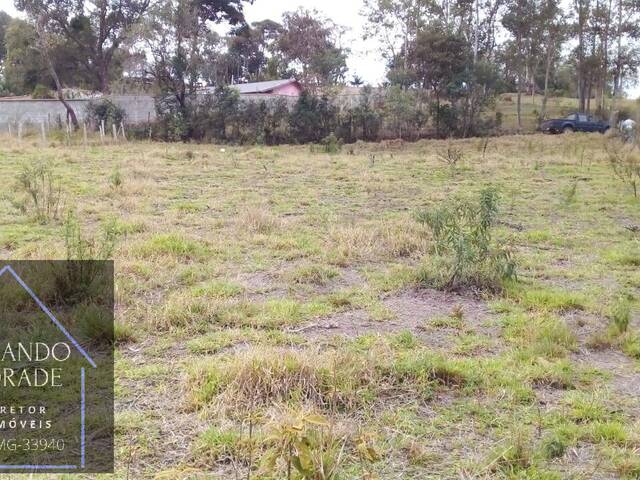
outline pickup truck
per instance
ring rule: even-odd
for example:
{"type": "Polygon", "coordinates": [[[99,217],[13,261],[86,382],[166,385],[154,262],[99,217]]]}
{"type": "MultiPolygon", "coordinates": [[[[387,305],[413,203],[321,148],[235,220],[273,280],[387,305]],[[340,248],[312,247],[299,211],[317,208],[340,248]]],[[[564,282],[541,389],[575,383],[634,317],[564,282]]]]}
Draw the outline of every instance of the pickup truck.
{"type": "Polygon", "coordinates": [[[542,123],[541,128],[541,132],[554,134],[559,133],[582,132],[594,132],[605,133],[610,127],[609,123],[595,119],[591,115],[580,113],[573,113],[562,119],[554,119],[548,120],[542,123]]]}

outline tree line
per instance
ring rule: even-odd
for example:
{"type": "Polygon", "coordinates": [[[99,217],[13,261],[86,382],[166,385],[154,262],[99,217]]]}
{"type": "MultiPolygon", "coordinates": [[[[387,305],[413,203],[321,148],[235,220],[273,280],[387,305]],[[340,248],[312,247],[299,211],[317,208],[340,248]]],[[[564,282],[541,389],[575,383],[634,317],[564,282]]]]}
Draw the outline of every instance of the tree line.
{"type": "MultiPolygon", "coordinates": [[[[25,19],[14,19],[0,12],[0,91],[5,95],[55,96],[66,105],[69,120],[77,126],[75,113],[67,101],[69,88],[106,92],[147,90],[162,99],[159,111],[166,122],[179,123],[179,138],[197,136],[197,119],[202,113],[202,102],[195,100],[202,86],[216,86],[219,94],[214,103],[233,97],[221,91],[228,84],[296,77],[312,97],[329,98],[346,85],[360,86],[364,83],[356,73],[348,76],[347,61],[350,51],[344,44],[345,28],[315,12],[303,8],[284,14],[281,19],[246,23],[244,9],[252,0],[15,0],[16,8],[25,13],[25,19]],[[230,25],[229,33],[221,34],[219,24],[230,25]]],[[[491,128],[485,113],[500,92],[515,92],[518,129],[522,128],[522,96],[543,94],[540,119],[546,117],[547,99],[554,94],[577,97],[580,110],[605,115],[614,109],[625,88],[635,81],[640,61],[640,0],[411,0],[364,0],[362,15],[367,19],[363,39],[378,44],[387,66],[384,101],[375,103],[365,101],[350,110],[369,108],[398,136],[411,136],[428,121],[435,136],[476,134],[479,128],[491,128]]],[[[320,108],[325,102],[304,100],[307,108],[320,108]]],[[[315,117],[327,116],[315,110],[315,117]]],[[[338,128],[338,117],[331,122],[338,128]]]]}

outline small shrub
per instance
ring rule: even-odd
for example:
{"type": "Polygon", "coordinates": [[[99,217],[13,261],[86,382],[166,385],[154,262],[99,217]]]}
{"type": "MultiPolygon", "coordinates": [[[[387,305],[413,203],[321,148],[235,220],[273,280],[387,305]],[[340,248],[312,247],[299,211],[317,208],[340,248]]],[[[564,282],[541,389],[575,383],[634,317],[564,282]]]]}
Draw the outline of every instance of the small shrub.
{"type": "Polygon", "coordinates": [[[109,129],[113,125],[119,126],[125,119],[126,114],[124,109],[107,99],[104,99],[97,102],[91,101],[87,107],[86,116],[90,123],[96,128],[104,121],[105,125],[105,129],[109,129]]]}
{"type": "Polygon", "coordinates": [[[105,314],[104,310],[95,304],[80,304],[74,310],[73,314],[78,325],[79,330],[87,342],[99,344],[111,344],[114,340],[114,325],[112,319],[105,314]]]}
{"type": "Polygon", "coordinates": [[[613,324],[619,333],[625,333],[628,329],[631,317],[631,305],[627,297],[621,294],[615,301],[610,316],[613,324]]]}
{"type": "Polygon", "coordinates": [[[50,164],[44,163],[38,163],[31,165],[25,165],[17,177],[17,190],[22,193],[25,198],[15,202],[16,206],[25,213],[32,212],[37,221],[43,224],[58,219],[62,209],[62,188],[61,183],[50,164]]]}
{"type": "Polygon", "coordinates": [[[115,168],[109,177],[109,179],[111,186],[115,189],[117,189],[122,186],[123,182],[123,178],[121,172],[119,168],[115,168]]]}
{"type": "Polygon", "coordinates": [[[339,140],[334,133],[332,133],[321,140],[321,144],[323,147],[325,153],[332,154],[336,154],[340,152],[342,148],[343,144],[342,140],[339,140]]]}
{"type": "Polygon", "coordinates": [[[455,146],[451,143],[448,143],[447,148],[444,150],[438,153],[438,157],[449,166],[449,167],[454,173],[457,168],[459,164],[463,161],[465,156],[463,150],[455,146]]]}
{"type": "Polygon", "coordinates": [[[435,243],[435,257],[430,266],[422,272],[421,279],[435,287],[449,289],[467,286],[483,289],[500,289],[503,281],[516,279],[516,266],[508,249],[496,247],[492,241],[492,229],[498,214],[498,193],[492,188],[486,188],[480,194],[478,201],[474,202],[464,199],[454,199],[434,210],[420,212],[417,217],[418,222],[425,224],[431,229],[435,243]]]}
{"type": "Polygon", "coordinates": [[[640,185],[640,153],[635,146],[626,145],[618,140],[612,139],[606,145],[606,151],[608,156],[609,162],[615,176],[631,188],[636,198],[638,197],[638,188],[640,185]]]}
{"type": "Polygon", "coordinates": [[[131,343],[137,341],[137,335],[134,326],[129,323],[116,322],[114,325],[114,338],[116,343],[121,344],[131,343]]]}
{"type": "Polygon", "coordinates": [[[41,84],[37,84],[34,89],[31,95],[32,99],[50,99],[54,98],[52,94],[50,89],[46,86],[41,84]]]}
{"type": "Polygon", "coordinates": [[[575,203],[577,194],[577,182],[574,181],[569,187],[567,187],[563,193],[564,195],[564,199],[563,199],[565,204],[568,205],[575,203]]]}
{"type": "Polygon", "coordinates": [[[333,268],[310,264],[301,266],[292,271],[287,273],[285,276],[289,281],[295,284],[326,285],[331,280],[338,276],[338,271],[333,268]]]}
{"type": "MultiPolygon", "coordinates": [[[[116,235],[111,229],[109,224],[103,227],[100,235],[91,237],[83,234],[80,224],[74,212],[69,210],[66,217],[64,228],[64,238],[68,263],[65,269],[54,269],[56,289],[60,298],[69,299],[73,301],[87,297],[95,280],[102,274],[103,270],[100,260],[107,260],[111,257],[115,247],[116,235]]],[[[97,324],[88,322],[86,332],[95,334],[103,322],[97,324]]],[[[112,331],[108,338],[113,338],[112,331]]]]}
{"type": "Polygon", "coordinates": [[[115,246],[116,234],[110,227],[110,222],[103,228],[102,233],[99,237],[88,237],[83,235],[81,227],[77,217],[73,211],[68,211],[65,221],[65,244],[68,260],[104,260],[108,259],[112,256],[115,246]]]}
{"type": "Polygon", "coordinates": [[[285,412],[284,418],[276,420],[271,426],[271,433],[267,440],[270,447],[262,458],[260,469],[263,475],[282,473],[277,478],[299,478],[303,480],[332,480],[340,478],[339,473],[344,455],[346,438],[336,434],[328,421],[323,416],[306,412],[285,412]],[[285,472],[279,472],[278,459],[283,462],[285,472]],[[294,469],[297,475],[291,476],[294,469]]]}
{"type": "Polygon", "coordinates": [[[563,436],[558,434],[554,434],[544,439],[542,445],[541,449],[544,457],[551,460],[552,459],[559,458],[563,457],[568,447],[567,439],[563,436]]]}
{"type": "Polygon", "coordinates": [[[248,439],[243,439],[241,433],[231,430],[223,430],[217,427],[210,427],[209,429],[200,434],[196,442],[195,451],[199,458],[204,459],[210,462],[227,462],[237,460],[248,455],[249,445],[248,439]]]}
{"type": "Polygon", "coordinates": [[[519,298],[520,303],[527,308],[532,310],[536,309],[546,311],[565,312],[573,310],[585,310],[586,299],[580,294],[559,289],[543,288],[529,288],[515,293],[519,298]]]}

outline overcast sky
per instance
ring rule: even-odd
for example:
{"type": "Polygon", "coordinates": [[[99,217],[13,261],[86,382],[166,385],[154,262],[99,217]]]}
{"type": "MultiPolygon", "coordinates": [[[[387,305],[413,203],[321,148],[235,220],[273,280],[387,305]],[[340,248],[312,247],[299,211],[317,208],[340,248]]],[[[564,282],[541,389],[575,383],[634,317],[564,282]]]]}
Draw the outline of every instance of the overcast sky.
{"type": "MultiPolygon", "coordinates": [[[[352,50],[348,63],[350,69],[349,78],[356,73],[368,83],[377,84],[384,80],[385,64],[375,42],[362,40],[362,33],[363,19],[359,14],[362,7],[363,0],[256,0],[254,5],[246,6],[245,14],[249,22],[267,19],[279,20],[283,12],[294,10],[301,6],[310,9],[316,9],[337,23],[350,29],[343,41],[344,45],[352,50]]],[[[14,5],[12,0],[0,0],[0,9],[12,15],[17,15],[14,5]]],[[[640,97],[640,84],[630,93],[633,98],[640,97]]]]}
{"type": "MultiPolygon", "coordinates": [[[[343,46],[351,49],[348,65],[350,70],[348,80],[355,72],[368,83],[377,84],[384,79],[385,65],[376,46],[375,42],[363,42],[361,33],[363,24],[363,20],[359,13],[362,7],[362,0],[256,0],[254,4],[245,7],[245,14],[248,21],[252,22],[267,19],[267,18],[279,21],[284,12],[295,10],[301,6],[310,9],[316,9],[321,13],[335,22],[350,29],[343,40],[343,46]]],[[[18,15],[15,9],[13,0],[0,0],[0,8],[13,16],[18,15]]]]}

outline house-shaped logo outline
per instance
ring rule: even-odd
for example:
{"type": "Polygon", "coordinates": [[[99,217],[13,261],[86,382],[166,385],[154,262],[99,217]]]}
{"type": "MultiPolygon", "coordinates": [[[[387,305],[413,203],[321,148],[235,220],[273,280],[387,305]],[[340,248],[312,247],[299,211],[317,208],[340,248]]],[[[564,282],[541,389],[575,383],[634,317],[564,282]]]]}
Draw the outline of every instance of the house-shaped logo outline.
{"type": "MultiPolygon", "coordinates": [[[[76,465],[0,465],[0,472],[14,470],[24,470],[37,471],[42,474],[47,471],[72,470],[85,468],[86,453],[86,434],[85,430],[86,418],[86,409],[85,370],[83,366],[80,373],[81,377],[81,407],[80,411],[81,415],[81,438],[80,466],[76,465]]],[[[42,312],[45,313],[54,324],[64,335],[91,366],[92,368],[96,369],[98,365],[94,361],[80,344],[67,330],[33,291],[16,272],[10,265],[5,265],[0,271],[0,280],[8,272],[36,303],[42,312]]]]}

